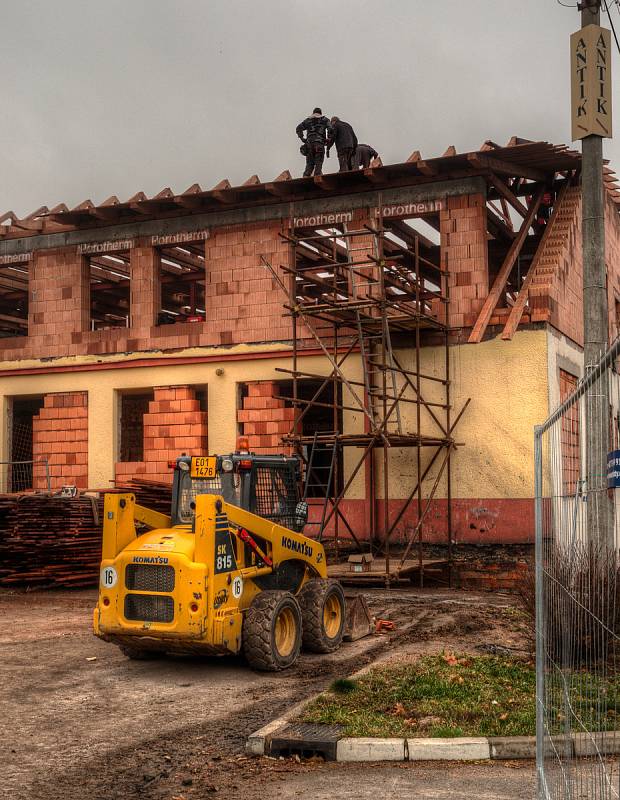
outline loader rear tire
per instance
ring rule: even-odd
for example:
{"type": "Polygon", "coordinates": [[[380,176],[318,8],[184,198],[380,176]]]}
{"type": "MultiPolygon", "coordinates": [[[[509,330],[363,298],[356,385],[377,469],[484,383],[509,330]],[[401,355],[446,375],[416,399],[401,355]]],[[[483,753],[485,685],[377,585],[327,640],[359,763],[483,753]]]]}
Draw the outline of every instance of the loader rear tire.
{"type": "Polygon", "coordinates": [[[158,657],[158,653],[152,650],[142,649],[124,645],[120,645],[120,650],[125,656],[131,660],[153,660],[158,657]]]}
{"type": "Polygon", "coordinates": [[[297,659],[300,651],[302,635],[302,617],[300,608],[295,596],[289,592],[276,590],[267,590],[257,595],[246,612],[243,624],[243,649],[245,657],[252,668],[265,671],[277,671],[290,667],[297,659]]]}
{"type": "Polygon", "coordinates": [[[322,579],[314,579],[307,582],[302,588],[297,598],[301,607],[303,627],[303,647],[310,651],[320,653],[329,653],[338,649],[342,642],[346,618],[346,605],[344,593],[341,585],[336,580],[322,579]]]}

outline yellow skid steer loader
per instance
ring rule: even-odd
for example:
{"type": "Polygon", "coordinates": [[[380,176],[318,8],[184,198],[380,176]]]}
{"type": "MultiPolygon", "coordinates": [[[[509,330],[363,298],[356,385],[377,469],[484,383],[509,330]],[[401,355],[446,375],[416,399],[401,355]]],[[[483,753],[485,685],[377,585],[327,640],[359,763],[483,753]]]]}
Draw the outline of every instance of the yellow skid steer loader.
{"type": "Polygon", "coordinates": [[[133,494],[106,494],[104,502],[104,525],[99,597],[94,613],[94,634],[118,645],[130,658],[146,658],[157,652],[179,653],[244,654],[252,668],[274,671],[294,665],[302,645],[310,651],[328,653],[340,647],[345,625],[345,597],[340,583],[328,579],[324,546],[300,533],[307,520],[307,505],[299,500],[299,460],[294,457],[257,455],[239,452],[227,456],[179,457],[175,463],[171,517],[136,505],[133,494]],[[136,522],[149,530],[136,532],[136,522]]]}

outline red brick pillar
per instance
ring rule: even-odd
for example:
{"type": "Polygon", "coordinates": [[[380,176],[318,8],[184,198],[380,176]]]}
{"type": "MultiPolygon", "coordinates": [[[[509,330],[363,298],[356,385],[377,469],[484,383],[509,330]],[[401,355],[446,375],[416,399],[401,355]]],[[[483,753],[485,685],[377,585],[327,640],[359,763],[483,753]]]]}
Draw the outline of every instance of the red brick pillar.
{"type": "Polygon", "coordinates": [[[144,460],[146,468],[145,477],[149,479],[170,482],[173,474],[167,463],[182,454],[191,455],[206,455],[208,451],[208,443],[207,412],[200,411],[200,403],[192,386],[175,386],[173,387],[154,387],[154,400],[150,401],[148,413],[144,415],[144,460]]]}
{"type": "Polygon", "coordinates": [[[248,383],[248,394],[243,401],[243,408],[238,410],[238,421],[241,426],[242,435],[247,435],[250,451],[263,454],[278,454],[286,451],[286,447],[281,442],[282,437],[292,431],[295,414],[295,409],[285,407],[285,400],[279,397],[279,388],[277,382],[270,381],[248,383]]]}
{"type": "Polygon", "coordinates": [[[131,255],[131,264],[130,301],[132,329],[136,332],[141,331],[146,337],[151,327],[155,325],[157,316],[161,303],[161,294],[159,274],[160,263],[158,252],[152,247],[148,246],[132,248],[131,255]]]}
{"type": "Polygon", "coordinates": [[[442,268],[447,268],[449,275],[450,297],[450,325],[454,327],[471,327],[475,322],[489,291],[486,203],[483,194],[449,197],[447,201],[447,209],[440,211],[440,220],[442,268]]]}
{"type": "MultiPolygon", "coordinates": [[[[33,418],[33,458],[35,462],[47,458],[52,488],[57,489],[64,485],[73,485],[86,490],[88,481],[88,392],[46,394],[41,412],[33,418]]],[[[33,489],[47,489],[44,466],[39,463],[34,466],[33,489]]]]}
{"type": "Polygon", "coordinates": [[[90,315],[90,291],[88,270],[84,257],[78,254],[76,247],[53,250],[46,250],[35,253],[32,264],[29,288],[29,335],[36,338],[37,355],[44,355],[48,352],[56,353],[60,345],[71,345],[73,333],[88,330],[90,315]]]}

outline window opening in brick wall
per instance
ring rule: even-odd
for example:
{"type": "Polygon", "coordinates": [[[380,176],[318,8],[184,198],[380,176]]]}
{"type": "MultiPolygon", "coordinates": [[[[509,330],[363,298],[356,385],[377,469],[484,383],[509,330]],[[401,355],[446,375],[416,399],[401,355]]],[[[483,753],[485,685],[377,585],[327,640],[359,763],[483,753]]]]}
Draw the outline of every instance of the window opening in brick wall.
{"type": "Polygon", "coordinates": [[[141,462],[144,458],[144,415],[148,412],[149,404],[154,398],[154,392],[152,390],[137,392],[124,392],[120,394],[119,421],[119,462],[141,462]]]}
{"type": "Polygon", "coordinates": [[[5,264],[0,264],[0,338],[3,338],[28,335],[28,306],[30,263],[29,261],[20,262],[17,256],[15,262],[11,258],[11,263],[5,264]]]}
{"type": "MultiPolygon", "coordinates": [[[[492,199],[487,202],[488,259],[489,292],[492,287],[517,233],[523,222],[523,217],[504,200],[503,204],[500,199],[492,199]]],[[[511,308],[514,304],[519,292],[526,277],[552,213],[555,200],[555,190],[544,194],[537,214],[514,264],[499,301],[498,308],[511,308]]],[[[519,198],[526,207],[532,200],[532,196],[524,195],[519,198]]],[[[511,185],[511,189],[517,188],[511,185]]]]}
{"type": "Polygon", "coordinates": [[[173,324],[179,322],[203,322],[206,316],[205,301],[205,241],[185,243],[181,246],[158,248],[160,263],[159,277],[160,287],[160,306],[157,319],[157,325],[173,324]]]}
{"type": "Polygon", "coordinates": [[[294,229],[294,235],[300,237],[312,237],[312,241],[303,242],[296,249],[298,284],[302,295],[315,297],[318,303],[323,297],[325,291],[343,286],[343,291],[347,291],[346,280],[346,274],[341,270],[336,269],[336,278],[332,264],[344,264],[349,260],[345,239],[334,238],[335,234],[343,233],[342,225],[327,229],[315,228],[298,228],[294,229]],[[301,276],[305,270],[308,274],[308,279],[304,280],[301,276]],[[319,266],[321,271],[316,271],[319,266]]]}
{"type": "MultiPolygon", "coordinates": [[[[9,429],[9,461],[26,462],[33,460],[33,419],[44,405],[44,396],[29,396],[10,398],[8,421],[9,429]]],[[[29,490],[33,488],[32,464],[21,464],[10,467],[7,474],[7,492],[17,492],[29,490]]]]}
{"type": "Polygon", "coordinates": [[[203,388],[195,388],[195,397],[199,402],[199,410],[202,412],[208,412],[208,388],[207,387],[203,388]]]}
{"type": "MultiPolygon", "coordinates": [[[[398,219],[384,218],[383,222],[386,233],[383,246],[385,255],[392,258],[391,266],[397,265],[399,269],[404,269],[408,280],[416,282],[415,257],[416,237],[418,242],[420,267],[423,280],[423,290],[429,293],[429,301],[432,294],[439,292],[437,269],[440,265],[441,254],[439,229],[440,225],[439,213],[433,213],[420,217],[398,219]]],[[[391,274],[386,271],[386,294],[396,299],[403,293],[391,279],[393,268],[391,274]]],[[[431,314],[430,304],[428,310],[431,314]]]]}
{"type": "MultiPolygon", "coordinates": [[[[342,409],[337,409],[336,420],[333,413],[334,385],[331,381],[322,390],[302,418],[298,432],[305,436],[336,431],[343,432],[342,409]]],[[[336,497],[343,487],[343,473],[341,459],[336,459],[335,469],[330,485],[328,482],[333,450],[332,446],[317,443],[312,457],[313,465],[313,473],[309,482],[308,498],[336,497]]],[[[308,380],[298,380],[298,400],[311,401],[322,385],[322,381],[308,380]]],[[[285,406],[292,406],[290,399],[293,394],[293,381],[283,381],[279,383],[280,396],[285,399],[285,406]]],[[[311,456],[311,446],[304,446],[303,458],[307,463],[311,456]]],[[[337,405],[342,406],[342,386],[337,384],[337,405]]],[[[298,406],[300,414],[305,410],[306,404],[298,406]]]]}
{"type": "MultiPolygon", "coordinates": [[[[575,403],[562,415],[561,436],[562,480],[562,494],[566,496],[574,495],[577,487],[577,482],[580,478],[581,457],[579,403],[575,403]]],[[[564,402],[577,387],[578,379],[573,375],[560,368],[560,403],[564,402]]]]}
{"type": "Polygon", "coordinates": [[[98,330],[114,328],[125,328],[130,326],[130,250],[87,256],[90,285],[90,330],[98,330]]]}

